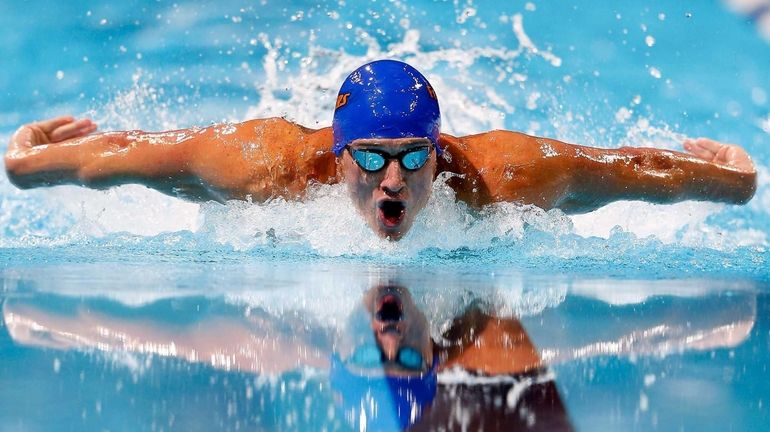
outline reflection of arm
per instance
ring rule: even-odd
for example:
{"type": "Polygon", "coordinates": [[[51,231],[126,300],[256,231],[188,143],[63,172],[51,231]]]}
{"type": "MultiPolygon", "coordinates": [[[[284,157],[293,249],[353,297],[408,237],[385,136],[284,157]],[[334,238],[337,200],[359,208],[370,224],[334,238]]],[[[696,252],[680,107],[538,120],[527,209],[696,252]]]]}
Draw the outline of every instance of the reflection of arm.
{"type": "MultiPolygon", "coordinates": [[[[573,295],[569,296],[558,308],[548,309],[539,315],[522,318],[522,323],[547,364],[604,355],[624,356],[629,355],[663,355],[682,352],[734,347],[746,340],[756,320],[756,296],[751,293],[735,293],[730,296],[713,295],[706,297],[683,298],[670,296],[648,298],[642,303],[619,305],[573,295]]],[[[613,289],[624,289],[622,285],[613,289]]]]}
{"type": "Polygon", "coordinates": [[[457,192],[459,198],[476,205],[505,201],[536,205],[546,209],[557,208],[573,213],[588,212],[616,200],[641,200],[659,203],[670,203],[689,199],[739,203],[746,203],[753,195],[756,188],[756,172],[754,168],[741,169],[725,164],[712,163],[698,157],[679,152],[649,148],[635,148],[603,149],[580,146],[508,131],[494,131],[487,133],[459,138],[443,135],[442,140],[451,156],[451,162],[442,161],[439,169],[465,175],[449,179],[449,183],[457,192]]]}
{"type": "Polygon", "coordinates": [[[94,349],[102,351],[121,351],[175,357],[194,362],[208,363],[217,368],[264,373],[278,373],[302,366],[327,367],[328,355],[323,341],[314,341],[302,326],[282,321],[263,312],[255,312],[246,318],[241,314],[205,313],[200,320],[182,325],[143,317],[132,317],[127,313],[109,314],[107,310],[95,311],[93,305],[80,306],[72,313],[49,312],[44,302],[9,300],[3,305],[3,318],[13,340],[18,344],[65,350],[70,349],[94,349]]]}
{"type": "Polygon", "coordinates": [[[462,317],[455,319],[451,327],[444,333],[444,339],[449,341],[453,344],[441,354],[447,357],[442,363],[442,368],[451,368],[456,366],[487,375],[513,374],[531,371],[540,367],[540,358],[520,322],[512,318],[499,318],[490,316],[475,307],[471,307],[462,317]]]}
{"type": "Polygon", "coordinates": [[[193,128],[166,132],[151,133],[139,131],[113,132],[74,138],[59,142],[50,142],[44,134],[35,134],[26,129],[36,125],[23,126],[12,138],[5,160],[9,179],[21,189],[62,184],[74,184],[97,188],[104,188],[127,183],[140,183],[170,195],[196,200],[243,199],[250,195],[254,200],[261,201],[273,197],[295,198],[302,195],[309,179],[325,183],[333,181],[336,168],[331,148],[331,129],[310,130],[281,119],[250,120],[244,123],[217,125],[202,129],[193,128]]]}

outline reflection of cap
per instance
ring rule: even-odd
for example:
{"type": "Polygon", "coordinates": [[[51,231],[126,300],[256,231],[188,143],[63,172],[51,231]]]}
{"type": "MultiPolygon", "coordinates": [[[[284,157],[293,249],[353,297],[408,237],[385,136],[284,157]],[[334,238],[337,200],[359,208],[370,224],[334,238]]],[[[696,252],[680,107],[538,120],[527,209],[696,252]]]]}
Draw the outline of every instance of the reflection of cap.
{"type": "Polygon", "coordinates": [[[333,353],[331,361],[330,384],[332,389],[342,397],[342,405],[346,418],[352,423],[356,424],[356,429],[371,431],[386,431],[404,429],[416,423],[425,407],[435,398],[437,386],[437,365],[438,357],[434,357],[433,363],[428,371],[418,376],[364,376],[353,373],[347,369],[337,353],[333,353]]]}
{"type": "Polygon", "coordinates": [[[363,65],[350,74],[342,84],[336,103],[332,125],[334,140],[333,152],[338,156],[352,140],[367,138],[402,138],[406,137],[427,138],[434,144],[438,155],[442,150],[439,146],[440,122],[440,114],[438,102],[435,92],[425,77],[413,67],[403,62],[392,60],[380,60],[363,65]]]}

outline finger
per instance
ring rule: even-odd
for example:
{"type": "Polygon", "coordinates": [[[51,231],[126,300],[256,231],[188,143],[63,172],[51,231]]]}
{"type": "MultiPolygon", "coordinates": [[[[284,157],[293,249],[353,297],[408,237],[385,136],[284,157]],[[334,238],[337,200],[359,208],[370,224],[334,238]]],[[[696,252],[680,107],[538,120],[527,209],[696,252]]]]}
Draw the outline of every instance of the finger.
{"type": "Polygon", "coordinates": [[[727,144],[713,140],[705,138],[699,138],[695,140],[695,144],[715,154],[724,146],[727,144]]]}
{"type": "Polygon", "coordinates": [[[62,116],[42,121],[33,124],[39,127],[47,134],[49,134],[56,129],[64,125],[74,122],[75,118],[71,116],[62,116]]]}
{"type": "Polygon", "coordinates": [[[49,134],[52,142],[58,142],[86,135],[96,130],[96,125],[88,119],[83,119],[61,126],[57,128],[49,134]]]}
{"type": "Polygon", "coordinates": [[[66,125],[58,129],[51,133],[51,137],[52,142],[58,142],[79,137],[84,136],[95,131],[97,126],[89,121],[84,121],[78,124],[74,124],[66,125]]]}
{"type": "Polygon", "coordinates": [[[703,159],[712,160],[716,153],[704,147],[699,144],[699,140],[686,139],[683,143],[685,150],[692,154],[699,157],[703,159]]]}
{"type": "Polygon", "coordinates": [[[714,160],[718,162],[727,163],[731,163],[735,157],[735,152],[730,152],[731,147],[727,145],[724,145],[717,151],[714,160]],[[727,155],[729,151],[732,155],[727,155]]]}
{"type": "Polygon", "coordinates": [[[16,131],[13,135],[10,141],[8,150],[11,151],[21,148],[28,147],[32,147],[34,138],[33,129],[28,126],[23,126],[16,131]]]}

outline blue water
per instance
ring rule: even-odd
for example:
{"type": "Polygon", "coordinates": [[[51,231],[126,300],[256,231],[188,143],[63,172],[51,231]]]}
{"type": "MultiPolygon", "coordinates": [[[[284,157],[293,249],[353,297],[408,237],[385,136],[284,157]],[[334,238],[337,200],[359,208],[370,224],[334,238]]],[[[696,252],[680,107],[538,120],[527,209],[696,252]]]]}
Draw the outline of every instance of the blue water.
{"type": "MultiPolygon", "coordinates": [[[[577,430],[764,430],[770,422],[767,359],[770,355],[768,318],[770,209],[770,45],[760,37],[754,23],[718,2],[595,4],[579,2],[293,2],[79,2],[0,2],[0,143],[24,122],[67,113],[95,118],[101,128],[158,130],[279,115],[312,127],[329,125],[336,87],[350,70],[369,60],[391,56],[411,62],[429,78],[439,94],[445,131],[461,135],[503,127],[599,147],[630,145],[680,149],[682,137],[706,136],[743,145],[759,167],[759,189],[746,207],[694,202],[665,206],[623,201],[580,217],[499,204],[477,214],[456,203],[443,183],[436,182],[433,201],[404,241],[393,244],[372,237],[338,187],[322,188],[304,202],[190,204],[133,185],[100,192],[70,186],[19,192],[0,173],[0,273],[4,320],[0,330],[0,430],[309,430],[358,428],[340,413],[324,372],[299,368],[274,376],[92,342],[57,344],[49,339],[76,319],[53,321],[29,338],[8,326],[8,315],[19,304],[48,317],[77,317],[84,309],[102,317],[71,334],[118,319],[166,328],[171,339],[219,319],[234,323],[248,310],[261,308],[282,324],[297,318],[308,327],[333,334],[368,287],[393,280],[411,290],[430,321],[433,334],[475,300],[490,305],[490,313],[519,319],[552,373],[571,425],[577,430]]],[[[466,409],[456,418],[469,419],[483,412],[466,409]]]]}

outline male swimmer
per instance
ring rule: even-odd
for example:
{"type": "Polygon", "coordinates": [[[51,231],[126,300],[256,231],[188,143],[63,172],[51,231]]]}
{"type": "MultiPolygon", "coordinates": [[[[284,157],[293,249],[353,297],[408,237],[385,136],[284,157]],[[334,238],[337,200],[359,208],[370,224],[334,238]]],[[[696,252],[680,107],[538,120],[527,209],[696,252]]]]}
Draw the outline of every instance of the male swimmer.
{"type": "Polygon", "coordinates": [[[89,135],[98,127],[89,120],[61,117],[22,126],[12,137],[4,160],[9,179],[20,189],[71,183],[99,189],[126,183],[140,183],[171,195],[197,200],[251,199],[258,202],[277,197],[300,199],[310,183],[345,183],[355,207],[369,226],[381,237],[397,241],[407,233],[420,210],[426,205],[438,172],[456,173],[447,182],[458,198],[476,207],[503,201],[533,204],[545,209],[559,208],[568,213],[588,212],[616,200],[644,200],[661,204],[691,199],[743,204],[750,200],[756,189],[756,168],[743,148],[702,138],[683,142],[687,153],[647,148],[602,149],[569,144],[550,139],[501,130],[462,137],[441,134],[438,98],[425,77],[407,63],[382,59],[359,67],[345,79],[337,98],[332,127],[312,130],[280,118],[256,119],[233,125],[218,125],[156,133],[133,131],[89,135]]]}

